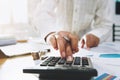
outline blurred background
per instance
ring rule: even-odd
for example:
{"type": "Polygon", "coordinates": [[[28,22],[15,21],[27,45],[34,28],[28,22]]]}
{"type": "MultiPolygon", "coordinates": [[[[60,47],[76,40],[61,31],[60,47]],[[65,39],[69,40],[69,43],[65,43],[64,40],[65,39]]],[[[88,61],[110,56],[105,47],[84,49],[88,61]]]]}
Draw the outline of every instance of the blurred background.
{"type": "MultiPolygon", "coordinates": [[[[55,28],[58,29],[59,29],[59,27],[55,27],[56,25],[55,18],[56,20],[55,14],[54,16],[55,11],[55,7],[54,2],[53,0],[47,0],[47,2],[48,3],[44,3],[45,0],[0,0],[0,35],[8,35],[8,34],[13,36],[18,40],[24,39],[28,39],[36,37],[40,37],[40,39],[43,35],[44,32],[44,34],[55,28]],[[49,11],[54,10],[51,12],[49,11]],[[47,25],[47,29],[46,27],[47,25]]],[[[113,20],[115,24],[120,25],[120,0],[114,0],[114,4],[110,6],[113,6],[113,11],[114,15],[113,16],[113,20]]]]}

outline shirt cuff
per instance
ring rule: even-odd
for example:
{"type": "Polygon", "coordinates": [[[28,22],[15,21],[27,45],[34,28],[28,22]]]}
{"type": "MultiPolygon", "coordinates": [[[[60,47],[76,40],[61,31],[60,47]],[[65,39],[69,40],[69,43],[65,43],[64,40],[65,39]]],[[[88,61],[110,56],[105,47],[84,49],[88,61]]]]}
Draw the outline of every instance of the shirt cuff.
{"type": "Polygon", "coordinates": [[[47,40],[48,36],[56,32],[51,32],[44,37],[44,41],[47,42],[47,40]]]}

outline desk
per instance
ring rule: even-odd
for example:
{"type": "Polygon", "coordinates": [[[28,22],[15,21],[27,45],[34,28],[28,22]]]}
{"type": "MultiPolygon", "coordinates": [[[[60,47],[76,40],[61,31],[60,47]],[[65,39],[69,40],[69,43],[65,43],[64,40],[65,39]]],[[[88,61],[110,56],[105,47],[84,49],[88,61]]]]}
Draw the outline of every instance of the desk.
{"type": "MultiPolygon", "coordinates": [[[[22,72],[23,70],[23,68],[34,66],[35,60],[34,62],[31,55],[25,55],[27,56],[22,56],[10,58],[6,58],[0,59],[0,80],[39,80],[38,75],[34,74],[26,74],[22,72]]],[[[97,52],[95,51],[86,51],[84,48],[83,50],[79,50],[81,51],[75,54],[76,55],[84,55],[82,56],[92,55],[90,54],[95,55],[91,57],[93,62],[94,67],[97,69],[99,74],[97,75],[99,75],[106,72],[107,73],[114,75],[115,75],[119,76],[116,78],[119,78],[114,80],[120,80],[120,64],[116,65],[112,65],[106,62],[112,62],[110,61],[114,60],[113,62],[115,61],[119,61],[120,63],[120,58],[117,59],[119,60],[115,59],[102,59],[96,56],[97,52]]],[[[54,54],[54,52],[51,53],[53,53],[52,55],[56,54],[57,56],[56,52],[56,50],[54,54]]],[[[108,44],[110,45],[114,47],[112,44],[108,44]]],[[[119,51],[120,50],[119,47],[117,47],[119,51]]],[[[120,46],[119,43],[118,45],[120,46]]]]}
{"type": "Polygon", "coordinates": [[[32,59],[31,55],[25,55],[27,56],[23,56],[11,58],[6,58],[0,59],[0,80],[38,80],[37,76],[36,78],[37,75],[28,74],[24,74],[22,71],[23,71],[23,68],[33,66],[34,65],[34,61],[32,59]]]}

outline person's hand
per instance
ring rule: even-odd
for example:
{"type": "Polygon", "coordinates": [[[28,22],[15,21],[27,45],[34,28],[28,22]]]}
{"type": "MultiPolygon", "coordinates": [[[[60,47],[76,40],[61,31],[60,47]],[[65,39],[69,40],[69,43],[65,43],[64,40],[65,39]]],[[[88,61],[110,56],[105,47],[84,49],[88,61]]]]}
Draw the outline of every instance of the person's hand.
{"type": "Polygon", "coordinates": [[[78,51],[79,50],[78,47],[78,37],[77,36],[72,34],[69,32],[64,31],[60,31],[58,32],[56,33],[58,34],[54,34],[50,35],[47,41],[49,41],[49,42],[52,46],[54,49],[59,50],[59,51],[61,55],[61,57],[66,58],[67,58],[68,61],[71,61],[73,57],[72,58],[72,54],[78,51]],[[63,37],[67,37],[70,41],[69,42],[63,37]]]}
{"type": "Polygon", "coordinates": [[[81,47],[82,49],[85,45],[87,49],[91,49],[89,48],[94,47],[98,46],[98,45],[100,41],[100,39],[94,35],[92,34],[87,34],[87,36],[86,34],[84,38],[82,38],[81,43],[81,47]]]}

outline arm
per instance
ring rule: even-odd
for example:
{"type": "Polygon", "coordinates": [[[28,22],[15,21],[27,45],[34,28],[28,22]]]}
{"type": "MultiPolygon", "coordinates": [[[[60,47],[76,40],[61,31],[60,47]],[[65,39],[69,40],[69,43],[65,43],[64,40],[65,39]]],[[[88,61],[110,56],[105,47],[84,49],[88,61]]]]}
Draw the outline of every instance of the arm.
{"type": "Polygon", "coordinates": [[[93,30],[89,32],[89,33],[93,34],[99,38],[100,39],[100,43],[101,42],[105,41],[109,36],[110,38],[110,33],[112,33],[111,30],[112,30],[112,26],[113,22],[112,23],[112,18],[113,12],[112,14],[113,10],[112,12],[113,8],[113,0],[98,0],[98,5],[97,3],[98,7],[96,9],[96,13],[94,19],[93,30]]]}

